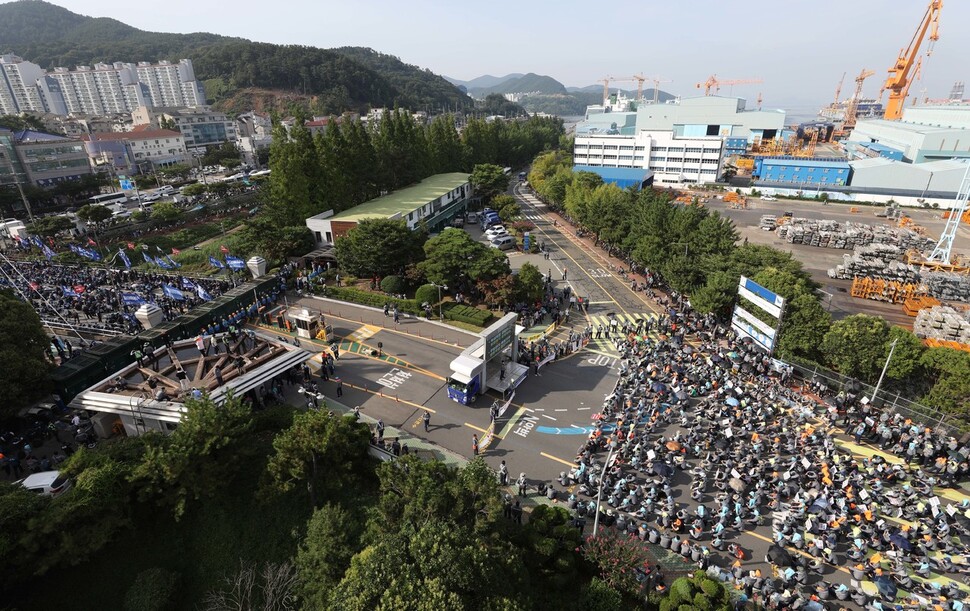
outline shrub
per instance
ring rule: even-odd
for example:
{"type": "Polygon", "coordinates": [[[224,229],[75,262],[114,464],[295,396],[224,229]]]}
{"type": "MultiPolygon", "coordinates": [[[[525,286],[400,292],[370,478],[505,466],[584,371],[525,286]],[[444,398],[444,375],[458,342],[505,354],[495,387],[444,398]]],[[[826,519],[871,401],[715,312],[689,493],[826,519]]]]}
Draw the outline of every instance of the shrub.
{"type": "Polygon", "coordinates": [[[401,276],[391,275],[383,278],[380,283],[380,287],[383,292],[391,294],[401,294],[405,292],[406,288],[406,284],[404,280],[401,276]]]}
{"type": "Polygon", "coordinates": [[[133,583],[126,593],[124,607],[125,611],[162,611],[176,608],[175,599],[179,587],[180,577],[178,573],[159,568],[150,568],[138,574],[133,583]]]}
{"type": "Polygon", "coordinates": [[[474,325],[481,327],[485,327],[491,320],[494,317],[490,311],[454,303],[450,303],[443,307],[444,318],[474,325]]]}
{"type": "Polygon", "coordinates": [[[414,299],[419,305],[423,303],[434,304],[438,303],[438,288],[432,284],[426,284],[421,286],[416,290],[414,299]]]}
{"type": "Polygon", "coordinates": [[[400,311],[415,314],[423,313],[418,304],[414,299],[400,299],[366,291],[352,287],[341,287],[327,286],[324,291],[324,296],[336,299],[373,307],[381,308],[386,303],[397,306],[400,311]]]}

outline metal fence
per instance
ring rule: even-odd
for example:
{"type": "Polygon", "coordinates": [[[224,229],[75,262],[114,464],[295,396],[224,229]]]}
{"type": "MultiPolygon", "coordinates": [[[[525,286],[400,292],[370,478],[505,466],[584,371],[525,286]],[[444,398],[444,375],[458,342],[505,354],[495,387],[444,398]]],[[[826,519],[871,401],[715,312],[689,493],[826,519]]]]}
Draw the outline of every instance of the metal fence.
{"type": "MultiPolygon", "coordinates": [[[[963,433],[970,431],[970,422],[906,398],[896,393],[881,387],[873,402],[875,406],[903,416],[930,427],[944,431],[948,434],[959,437],[963,433]]],[[[799,376],[807,380],[817,379],[836,392],[846,389],[850,384],[862,390],[856,393],[872,399],[875,388],[856,379],[848,377],[808,361],[798,362],[798,358],[787,362],[799,376]]]]}

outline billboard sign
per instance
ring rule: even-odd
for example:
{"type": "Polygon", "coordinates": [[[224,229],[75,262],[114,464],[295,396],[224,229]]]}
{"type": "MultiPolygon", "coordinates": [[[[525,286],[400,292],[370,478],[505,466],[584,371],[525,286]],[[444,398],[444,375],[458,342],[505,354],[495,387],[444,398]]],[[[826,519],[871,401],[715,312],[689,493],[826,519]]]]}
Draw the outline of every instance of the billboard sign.
{"type": "Polygon", "coordinates": [[[783,297],[763,287],[745,276],[741,276],[738,291],[739,295],[750,301],[776,318],[780,318],[785,301],[783,297]]]}
{"type": "Polygon", "coordinates": [[[740,316],[736,310],[740,309],[736,307],[734,315],[732,319],[732,328],[741,335],[751,338],[755,343],[763,348],[770,353],[773,352],[774,344],[774,337],[770,337],[759,329],[740,316]]]}
{"type": "Polygon", "coordinates": [[[770,325],[759,319],[753,314],[740,306],[736,306],[734,314],[735,316],[740,318],[750,325],[759,330],[765,335],[773,339],[776,333],[775,329],[770,325]]]}
{"type": "Polygon", "coordinates": [[[518,315],[511,312],[479,334],[485,341],[485,361],[489,362],[499,355],[505,350],[512,346],[515,335],[515,328],[518,315]]]}

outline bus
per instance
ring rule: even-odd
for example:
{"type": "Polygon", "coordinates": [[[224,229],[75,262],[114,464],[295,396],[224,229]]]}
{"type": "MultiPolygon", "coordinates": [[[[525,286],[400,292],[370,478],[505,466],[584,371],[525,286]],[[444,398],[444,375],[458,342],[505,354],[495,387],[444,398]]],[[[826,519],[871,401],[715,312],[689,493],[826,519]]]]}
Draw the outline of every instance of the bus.
{"type": "Polygon", "coordinates": [[[95,205],[106,205],[123,204],[128,201],[127,195],[123,192],[116,192],[114,193],[97,195],[90,198],[88,203],[95,205]]]}

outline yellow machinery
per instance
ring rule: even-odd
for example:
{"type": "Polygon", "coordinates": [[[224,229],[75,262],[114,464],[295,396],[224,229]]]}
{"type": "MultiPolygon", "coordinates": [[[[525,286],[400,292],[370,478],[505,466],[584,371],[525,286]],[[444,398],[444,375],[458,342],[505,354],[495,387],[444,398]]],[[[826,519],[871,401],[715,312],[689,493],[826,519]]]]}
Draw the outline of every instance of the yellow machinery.
{"type": "Polygon", "coordinates": [[[716,75],[711,75],[705,82],[696,84],[696,88],[705,90],[705,96],[716,95],[722,86],[731,86],[741,84],[759,84],[764,82],[760,78],[744,79],[722,80],[717,79],[716,75]]]}
{"type": "Polygon", "coordinates": [[[852,297],[882,301],[895,304],[926,295],[926,288],[918,284],[866,277],[856,277],[852,282],[850,293],[852,297]]]}
{"type": "Polygon", "coordinates": [[[833,138],[843,138],[853,129],[856,123],[856,118],[859,102],[861,99],[864,81],[870,76],[874,75],[875,71],[863,69],[855,79],[856,87],[854,94],[846,104],[844,111],[844,116],[843,121],[839,129],[834,132],[833,138]]]}
{"type": "Polygon", "coordinates": [[[885,119],[893,120],[901,118],[904,105],[911,85],[921,64],[921,60],[918,56],[921,45],[924,39],[928,38],[927,57],[932,53],[933,44],[939,39],[939,21],[943,0],[931,0],[917,29],[907,48],[901,50],[899,55],[893,66],[889,70],[889,75],[882,89],[890,92],[889,98],[884,114],[885,119]]]}

